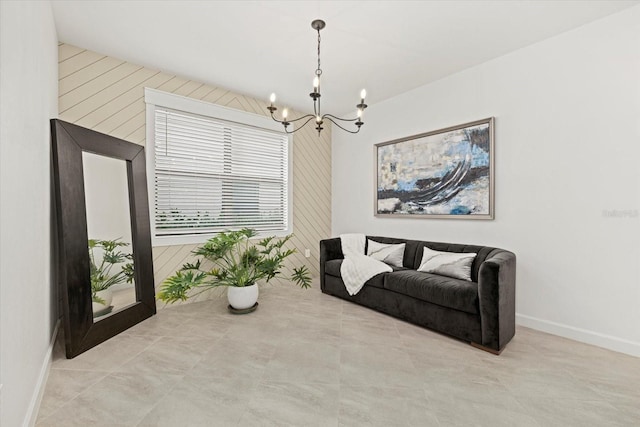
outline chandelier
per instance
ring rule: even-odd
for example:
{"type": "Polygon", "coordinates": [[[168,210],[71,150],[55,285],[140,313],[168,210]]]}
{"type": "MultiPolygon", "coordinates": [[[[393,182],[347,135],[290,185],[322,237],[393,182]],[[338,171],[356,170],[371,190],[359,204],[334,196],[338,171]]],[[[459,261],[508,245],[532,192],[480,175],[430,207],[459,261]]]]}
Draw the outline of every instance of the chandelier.
{"type": "Polygon", "coordinates": [[[270,112],[272,119],[277,122],[283,125],[286,133],[293,133],[301,129],[306,125],[313,120],[319,135],[324,128],[322,126],[326,120],[334,124],[343,130],[354,134],[359,132],[361,127],[364,123],[362,120],[363,112],[368,106],[365,104],[366,90],[362,89],[360,96],[360,103],[356,105],[357,111],[357,116],[352,119],[341,118],[328,113],[322,114],[321,107],[321,101],[320,82],[322,71],[320,61],[320,47],[321,39],[320,32],[326,25],[323,20],[317,19],[311,22],[312,28],[317,31],[317,50],[318,58],[317,67],[313,81],[313,91],[309,95],[313,100],[314,114],[308,114],[296,119],[288,120],[288,111],[285,107],[282,112],[282,120],[277,119],[273,114],[277,109],[274,105],[276,97],[273,92],[270,97],[270,104],[267,108],[270,112]],[[288,126],[295,122],[306,120],[301,126],[296,126],[293,131],[289,131],[288,126]],[[351,130],[346,128],[347,123],[352,123],[356,126],[351,130]]]}

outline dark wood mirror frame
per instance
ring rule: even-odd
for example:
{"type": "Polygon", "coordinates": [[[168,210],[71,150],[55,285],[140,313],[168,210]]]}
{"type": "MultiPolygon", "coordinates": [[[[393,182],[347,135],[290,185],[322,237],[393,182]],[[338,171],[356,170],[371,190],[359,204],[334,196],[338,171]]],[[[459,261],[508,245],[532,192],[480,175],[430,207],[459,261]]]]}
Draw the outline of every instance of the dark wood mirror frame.
{"type": "Polygon", "coordinates": [[[58,284],[62,295],[64,335],[67,358],[72,358],[129,328],[156,313],[155,296],[144,147],[53,118],[51,125],[53,152],[53,173],[57,222],[58,256],[58,284]],[[82,152],[86,152],[126,161],[130,211],[136,302],[122,310],[94,323],[93,319],[85,194],[82,152]]]}

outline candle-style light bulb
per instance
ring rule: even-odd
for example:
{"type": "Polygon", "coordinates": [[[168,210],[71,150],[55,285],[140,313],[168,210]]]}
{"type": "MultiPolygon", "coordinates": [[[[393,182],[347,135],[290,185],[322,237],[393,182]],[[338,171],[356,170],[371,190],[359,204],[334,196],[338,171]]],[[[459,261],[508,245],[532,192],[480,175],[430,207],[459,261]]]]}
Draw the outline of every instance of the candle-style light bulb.
{"type": "Polygon", "coordinates": [[[316,91],[316,93],[319,86],[319,77],[317,76],[315,76],[313,82],[314,91],[316,91]]]}
{"type": "Polygon", "coordinates": [[[283,120],[286,120],[288,115],[288,110],[285,108],[282,113],[283,120]]]}
{"type": "Polygon", "coordinates": [[[361,98],[364,102],[364,100],[366,97],[366,90],[364,89],[362,89],[360,93],[361,98]]]}
{"type": "Polygon", "coordinates": [[[273,105],[276,99],[276,97],[275,93],[272,93],[270,96],[270,101],[271,105],[273,105]]]}

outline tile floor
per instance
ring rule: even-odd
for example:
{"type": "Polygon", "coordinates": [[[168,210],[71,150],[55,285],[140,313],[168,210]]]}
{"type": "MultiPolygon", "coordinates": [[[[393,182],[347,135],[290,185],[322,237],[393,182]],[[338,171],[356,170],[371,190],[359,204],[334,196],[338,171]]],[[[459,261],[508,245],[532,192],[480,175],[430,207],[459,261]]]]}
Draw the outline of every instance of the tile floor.
{"type": "Polygon", "coordinates": [[[475,426],[640,426],[640,359],[520,327],[501,357],[492,355],[467,344],[321,293],[317,287],[307,291],[292,287],[262,288],[257,312],[239,317],[226,312],[226,298],[160,309],[158,315],[74,359],[64,359],[62,346],[58,344],[39,414],[37,426],[475,426]]]}

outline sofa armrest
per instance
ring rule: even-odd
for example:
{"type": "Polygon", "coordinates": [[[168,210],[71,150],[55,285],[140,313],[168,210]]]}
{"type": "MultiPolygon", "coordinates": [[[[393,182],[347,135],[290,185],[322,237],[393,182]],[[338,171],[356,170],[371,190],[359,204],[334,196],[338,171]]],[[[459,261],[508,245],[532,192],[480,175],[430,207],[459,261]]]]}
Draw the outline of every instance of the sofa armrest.
{"type": "Polygon", "coordinates": [[[341,239],[339,238],[331,238],[331,239],[320,240],[320,277],[321,289],[324,290],[325,274],[325,262],[335,259],[343,259],[344,257],[342,252],[341,239]]]}
{"type": "Polygon", "coordinates": [[[511,252],[503,250],[494,250],[481,265],[478,274],[478,283],[479,305],[481,319],[482,341],[481,345],[497,351],[501,350],[515,334],[515,297],[516,275],[516,256],[511,252]]]}

